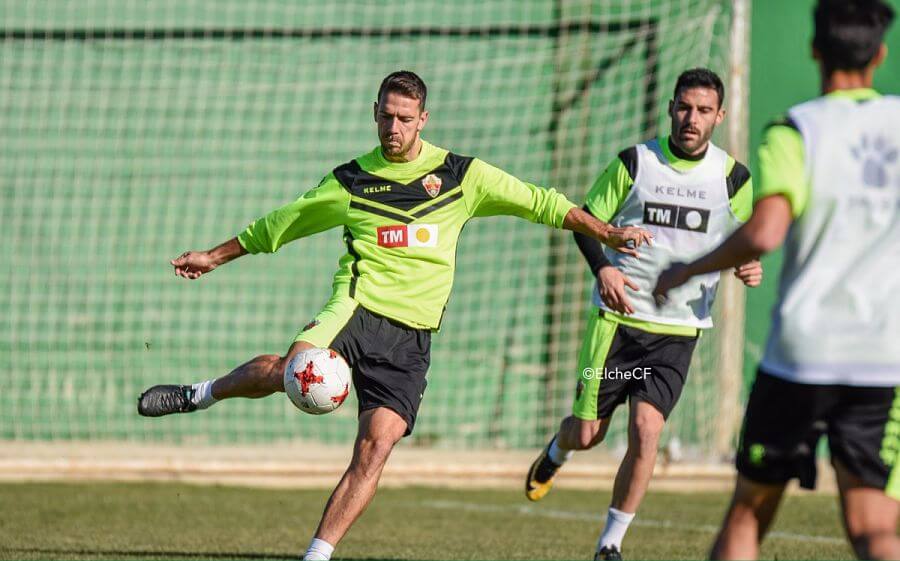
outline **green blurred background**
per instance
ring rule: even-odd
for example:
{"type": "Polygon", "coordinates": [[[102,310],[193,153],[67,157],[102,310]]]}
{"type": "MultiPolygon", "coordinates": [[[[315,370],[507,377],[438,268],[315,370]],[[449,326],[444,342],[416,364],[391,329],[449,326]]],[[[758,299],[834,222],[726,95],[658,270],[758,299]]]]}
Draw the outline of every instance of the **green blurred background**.
{"type": "MultiPolygon", "coordinates": [[[[339,3],[235,0],[67,1],[0,0],[0,188],[0,220],[7,235],[0,256],[0,438],[28,440],[96,439],[228,443],[309,439],[346,443],[355,431],[355,403],[323,419],[301,415],[285,400],[238,400],[200,415],[147,421],[134,413],[134,398],[149,384],[200,380],[225,372],[256,354],[284,352],[297,330],[319,310],[330,294],[331,275],[344,248],[336,231],[293,244],[274,256],[247,258],[197,283],[177,282],[165,262],[184,250],[205,248],[234,234],[250,221],[315,185],[332,167],[371,149],[376,141],[371,120],[372,91],[386,73],[404,67],[421,73],[431,86],[428,139],[464,154],[473,154],[535,183],[557,186],[580,203],[592,181],[622,148],[668,129],[665,111],[676,76],[687,67],[709,66],[727,78],[732,0],[427,0],[411,11],[405,3],[355,0],[339,3]],[[296,35],[269,36],[270,29],[295,30],[296,35]]],[[[475,220],[461,239],[455,290],[435,345],[427,396],[412,443],[428,446],[527,447],[541,445],[570,406],[592,280],[570,237],[510,218],[475,220]]],[[[752,4],[750,165],[765,123],[792,104],[818,95],[818,78],[809,54],[812,0],[755,0],[752,4]]],[[[682,401],[669,420],[668,435],[709,451],[722,414],[716,349],[721,331],[713,329],[701,341],[682,401]]],[[[761,354],[777,278],[778,256],[767,259],[769,273],[763,287],[748,292],[745,379],[748,383],[761,354]]],[[[885,92],[900,92],[900,68],[891,57],[877,84],[885,92]]],[[[618,421],[608,439],[614,448],[625,441],[618,421]]],[[[895,28],[888,38],[892,50],[900,54],[900,35],[895,28]]]]}
{"type": "MultiPolygon", "coordinates": [[[[345,251],[338,230],[300,241],[271,256],[248,257],[195,283],[176,279],[166,261],[188,249],[204,249],[236,234],[250,221],[307,191],[335,166],[372,149],[376,142],[370,107],[384,75],[403,67],[420,73],[430,86],[428,140],[463,154],[472,154],[536,184],[556,186],[580,203],[593,180],[622,148],[651,136],[666,123],[665,110],[675,78],[685,68],[702,65],[726,72],[731,0],[473,0],[405,2],[358,0],[339,2],[257,0],[43,1],[0,0],[0,144],[0,220],[10,237],[0,248],[0,409],[0,438],[28,440],[128,440],[220,443],[301,440],[348,442],[356,430],[356,406],[352,402],[323,419],[299,414],[286,399],[235,400],[200,414],[149,420],[136,416],[134,399],[150,384],[198,381],[223,374],[259,353],[283,353],[297,332],[326,302],[338,257],[345,251]]],[[[570,406],[577,376],[576,360],[591,289],[589,273],[570,236],[508,217],[473,220],[460,240],[456,282],[441,331],[435,338],[428,390],[411,444],[425,446],[520,447],[541,445],[570,406]]],[[[705,446],[717,425],[716,332],[701,343],[691,383],[668,426],[684,442],[705,446]]],[[[621,426],[609,438],[614,446],[623,442],[621,426]]]]}

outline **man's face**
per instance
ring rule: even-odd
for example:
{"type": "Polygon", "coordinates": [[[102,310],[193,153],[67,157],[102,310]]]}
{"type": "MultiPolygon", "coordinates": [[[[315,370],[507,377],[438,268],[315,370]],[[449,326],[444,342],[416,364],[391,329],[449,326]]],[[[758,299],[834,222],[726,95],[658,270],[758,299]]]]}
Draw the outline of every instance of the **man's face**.
{"type": "Polygon", "coordinates": [[[671,118],[671,137],[674,143],[685,152],[692,155],[698,154],[705,150],[716,126],[720,124],[724,118],[726,112],[719,105],[718,92],[714,89],[703,87],[681,89],[676,98],[670,102],[669,111],[671,118]]]}
{"type": "Polygon", "coordinates": [[[379,138],[383,152],[387,158],[400,157],[409,153],[418,138],[418,134],[425,126],[428,116],[428,112],[421,109],[420,100],[392,92],[387,92],[375,103],[374,114],[378,129],[379,138]]]}

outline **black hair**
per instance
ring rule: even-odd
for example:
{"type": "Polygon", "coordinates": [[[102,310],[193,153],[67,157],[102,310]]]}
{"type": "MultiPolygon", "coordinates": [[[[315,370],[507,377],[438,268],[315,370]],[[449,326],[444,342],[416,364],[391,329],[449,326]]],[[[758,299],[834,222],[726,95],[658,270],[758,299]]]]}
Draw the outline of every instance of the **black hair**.
{"type": "Polygon", "coordinates": [[[823,66],[828,73],[837,70],[860,70],[868,66],[878,53],[886,31],[894,18],[894,10],[882,0],[819,0],[814,10],[814,30],[813,46],[820,54],[823,66]]]}
{"type": "Polygon", "coordinates": [[[427,96],[427,88],[423,80],[414,72],[402,70],[390,74],[384,79],[379,87],[377,101],[380,102],[384,94],[389,93],[397,93],[407,97],[419,100],[420,108],[424,110],[427,96]]]}
{"type": "Polygon", "coordinates": [[[681,73],[677,80],[674,90],[673,99],[677,99],[682,90],[699,87],[713,89],[717,92],[719,108],[723,105],[725,94],[725,89],[721,78],[714,72],[706,68],[694,68],[681,73]]]}

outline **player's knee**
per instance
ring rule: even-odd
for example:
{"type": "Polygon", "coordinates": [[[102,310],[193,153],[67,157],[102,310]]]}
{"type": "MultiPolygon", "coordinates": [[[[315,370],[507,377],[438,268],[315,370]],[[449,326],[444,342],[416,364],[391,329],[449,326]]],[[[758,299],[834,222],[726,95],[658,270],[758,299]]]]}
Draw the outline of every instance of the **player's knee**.
{"type": "Polygon", "coordinates": [[[594,435],[587,448],[592,448],[603,442],[607,433],[607,427],[602,426],[594,432],[594,435]]]}
{"type": "Polygon", "coordinates": [[[651,450],[655,451],[658,445],[665,421],[661,414],[655,411],[642,411],[637,413],[634,419],[634,433],[641,449],[651,450]]]}
{"type": "Polygon", "coordinates": [[[584,421],[579,419],[575,419],[575,435],[574,442],[577,450],[584,450],[592,447],[602,441],[602,435],[599,434],[600,425],[596,422],[590,421],[584,421]]]}
{"type": "Polygon", "coordinates": [[[785,488],[785,484],[766,484],[755,482],[742,475],[738,475],[734,494],[726,518],[726,526],[740,532],[753,532],[758,541],[767,530],[773,520],[785,488]]]}
{"type": "Polygon", "coordinates": [[[737,547],[741,549],[749,547],[754,548],[761,542],[762,536],[767,523],[763,518],[763,513],[756,505],[746,502],[732,502],[726,514],[722,529],[713,547],[712,559],[731,558],[756,558],[756,555],[750,555],[745,551],[737,557],[733,548],[737,547]]]}
{"type": "Polygon", "coordinates": [[[397,441],[389,436],[371,435],[365,437],[360,441],[356,458],[358,467],[367,472],[373,470],[379,470],[383,467],[391,453],[393,448],[397,441]]]}
{"type": "Polygon", "coordinates": [[[284,357],[273,354],[268,355],[260,355],[255,360],[265,361],[269,365],[266,385],[268,389],[280,391],[284,391],[283,382],[283,376],[287,363],[284,357]]]}
{"type": "Polygon", "coordinates": [[[758,524],[761,512],[761,506],[758,501],[750,500],[736,500],[730,507],[726,515],[726,520],[731,524],[735,524],[741,526],[745,526],[751,523],[754,527],[758,524]]]}
{"type": "Polygon", "coordinates": [[[575,446],[575,450],[586,450],[592,446],[592,437],[588,434],[583,433],[579,433],[577,437],[574,442],[575,446]]]}

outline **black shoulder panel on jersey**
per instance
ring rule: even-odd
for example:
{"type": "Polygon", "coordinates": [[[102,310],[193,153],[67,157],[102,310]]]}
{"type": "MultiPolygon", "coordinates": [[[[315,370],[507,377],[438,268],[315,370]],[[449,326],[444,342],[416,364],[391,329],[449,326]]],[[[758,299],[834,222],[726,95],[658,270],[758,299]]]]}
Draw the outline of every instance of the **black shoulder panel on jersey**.
{"type": "Polygon", "coordinates": [[[788,116],[782,116],[768,123],[765,128],[769,128],[775,126],[785,126],[793,129],[799,132],[799,128],[794,120],[788,116]]]}
{"type": "Polygon", "coordinates": [[[444,164],[450,172],[457,180],[458,184],[462,183],[467,172],[474,158],[455,154],[451,152],[448,152],[444,164]]]}
{"type": "MultiPolygon", "coordinates": [[[[334,170],[335,177],[356,198],[380,203],[398,210],[406,211],[439,197],[460,185],[473,159],[449,153],[440,165],[408,183],[404,184],[375,175],[363,170],[355,160],[334,170]]],[[[417,213],[416,218],[461,198],[461,193],[444,199],[417,213]]]]}
{"type": "Polygon", "coordinates": [[[633,181],[635,180],[638,168],[638,161],[637,148],[633,146],[622,151],[618,155],[618,157],[625,167],[633,181]]]}
{"type": "Polygon", "coordinates": [[[352,188],[356,180],[363,172],[358,162],[354,159],[334,169],[333,173],[338,182],[346,189],[352,192],[352,188]]]}
{"type": "Polygon", "coordinates": [[[751,176],[750,172],[746,166],[736,160],[735,163],[731,171],[726,178],[726,184],[727,186],[729,199],[733,198],[737,193],[749,180],[751,176]]]}

